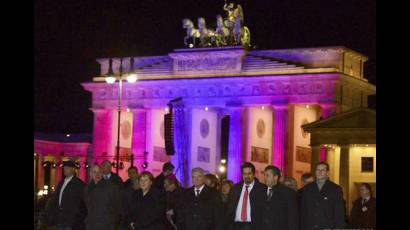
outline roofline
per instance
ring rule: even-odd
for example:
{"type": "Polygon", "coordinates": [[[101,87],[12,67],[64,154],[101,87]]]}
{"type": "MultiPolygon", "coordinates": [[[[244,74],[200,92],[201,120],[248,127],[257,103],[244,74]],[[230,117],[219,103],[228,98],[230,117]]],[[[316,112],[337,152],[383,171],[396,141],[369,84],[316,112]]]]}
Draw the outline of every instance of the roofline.
{"type": "Polygon", "coordinates": [[[342,113],[338,114],[335,115],[325,119],[315,121],[311,123],[306,124],[301,126],[304,130],[309,130],[307,129],[313,128],[311,126],[319,124],[326,122],[331,121],[345,115],[353,113],[361,110],[370,112],[376,114],[376,111],[372,109],[364,107],[357,107],[342,113]]]}

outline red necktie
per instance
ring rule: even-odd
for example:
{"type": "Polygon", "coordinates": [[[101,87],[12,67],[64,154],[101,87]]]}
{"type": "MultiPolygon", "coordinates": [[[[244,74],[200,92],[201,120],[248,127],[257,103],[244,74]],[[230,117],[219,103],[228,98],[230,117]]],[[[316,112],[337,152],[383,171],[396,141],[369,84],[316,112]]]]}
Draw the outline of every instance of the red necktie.
{"type": "Polygon", "coordinates": [[[241,214],[241,219],[242,221],[246,221],[247,219],[247,211],[248,195],[248,186],[249,188],[248,184],[246,187],[245,185],[246,189],[244,193],[242,205],[241,214]]]}

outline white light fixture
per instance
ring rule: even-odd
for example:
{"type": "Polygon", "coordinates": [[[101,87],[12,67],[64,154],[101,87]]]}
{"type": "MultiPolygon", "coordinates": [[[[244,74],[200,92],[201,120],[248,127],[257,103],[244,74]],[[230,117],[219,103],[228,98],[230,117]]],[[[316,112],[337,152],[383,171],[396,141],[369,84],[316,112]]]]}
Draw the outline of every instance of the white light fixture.
{"type": "Polygon", "coordinates": [[[166,107],[165,106],[164,111],[167,115],[169,113],[169,109],[170,108],[166,107]]]}
{"type": "Polygon", "coordinates": [[[48,185],[44,185],[44,189],[47,190],[48,189],[48,185]]]}
{"type": "Polygon", "coordinates": [[[306,109],[309,109],[309,105],[306,105],[306,109]]]}
{"type": "Polygon", "coordinates": [[[266,107],[262,106],[261,109],[264,110],[265,108],[266,107]]]}
{"type": "Polygon", "coordinates": [[[107,76],[105,79],[106,83],[111,84],[113,84],[115,82],[116,78],[112,76],[107,76]]]}
{"type": "Polygon", "coordinates": [[[37,194],[39,196],[43,196],[44,194],[43,190],[39,190],[37,194]]]}
{"type": "Polygon", "coordinates": [[[131,83],[135,83],[138,79],[138,78],[137,74],[133,73],[129,74],[128,73],[127,80],[130,84],[131,83]]]}
{"type": "Polygon", "coordinates": [[[189,48],[193,48],[194,46],[191,42],[189,45],[189,48]]]}
{"type": "Polygon", "coordinates": [[[226,159],[221,159],[221,162],[222,164],[226,164],[226,159]]]}
{"type": "Polygon", "coordinates": [[[66,134],[66,137],[70,137],[70,134],[66,134]]]}
{"type": "Polygon", "coordinates": [[[226,167],[224,166],[220,166],[219,169],[220,172],[223,173],[226,171],[226,167]]]}
{"type": "Polygon", "coordinates": [[[128,112],[130,112],[130,109],[128,108],[125,110],[128,112]]]}
{"type": "Polygon", "coordinates": [[[208,107],[206,105],[205,110],[206,111],[208,111],[208,107]]]}

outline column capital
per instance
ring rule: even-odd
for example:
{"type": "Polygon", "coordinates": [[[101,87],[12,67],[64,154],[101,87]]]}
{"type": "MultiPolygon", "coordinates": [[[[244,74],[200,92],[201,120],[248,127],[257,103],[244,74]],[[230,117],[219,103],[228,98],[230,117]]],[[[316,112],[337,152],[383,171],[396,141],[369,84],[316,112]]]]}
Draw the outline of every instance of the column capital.
{"type": "Polygon", "coordinates": [[[289,104],[286,102],[275,102],[271,104],[272,109],[275,111],[288,110],[289,108],[289,104]]]}
{"type": "Polygon", "coordinates": [[[337,106],[338,105],[334,102],[319,102],[318,105],[323,109],[327,109],[332,108],[337,106]]]}

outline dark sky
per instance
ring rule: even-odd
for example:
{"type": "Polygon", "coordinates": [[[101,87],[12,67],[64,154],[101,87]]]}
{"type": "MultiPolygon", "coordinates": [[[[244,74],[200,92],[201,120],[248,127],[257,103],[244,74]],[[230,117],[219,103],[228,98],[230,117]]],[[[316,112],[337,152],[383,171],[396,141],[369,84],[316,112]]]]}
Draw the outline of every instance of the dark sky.
{"type": "MultiPolygon", "coordinates": [[[[181,27],[181,20],[186,17],[196,21],[196,17],[205,17],[208,24],[214,23],[216,14],[223,14],[223,0],[114,0],[82,1],[52,0],[35,0],[34,36],[35,56],[35,131],[52,133],[59,132],[92,132],[92,112],[88,110],[91,105],[91,94],[83,90],[79,83],[89,81],[100,72],[95,59],[99,57],[164,55],[176,48],[182,48],[184,31],[181,27]]],[[[240,3],[244,9],[245,23],[250,29],[253,43],[259,49],[298,48],[325,46],[345,46],[369,56],[369,60],[366,64],[365,74],[371,83],[376,84],[376,0],[244,0],[235,2],[240,3]]]]}

